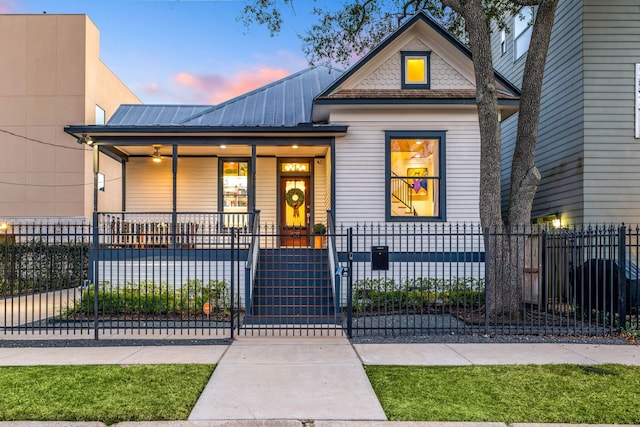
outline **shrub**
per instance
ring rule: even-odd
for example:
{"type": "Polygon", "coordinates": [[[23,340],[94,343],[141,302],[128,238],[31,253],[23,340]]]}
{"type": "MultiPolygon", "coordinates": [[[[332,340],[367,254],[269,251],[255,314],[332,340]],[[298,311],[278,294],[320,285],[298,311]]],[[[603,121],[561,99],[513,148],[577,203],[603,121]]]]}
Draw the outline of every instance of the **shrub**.
{"type": "MultiPolygon", "coordinates": [[[[108,283],[100,284],[98,292],[98,310],[100,314],[111,316],[119,316],[154,315],[167,316],[174,315],[183,317],[202,314],[205,302],[211,304],[211,317],[221,317],[229,315],[231,304],[229,283],[213,279],[206,284],[199,280],[191,280],[180,286],[170,286],[165,283],[157,284],[152,281],[144,281],[138,284],[129,282],[122,286],[113,286],[108,283]]],[[[81,313],[85,315],[94,315],[94,308],[95,288],[92,287],[82,293],[81,297],[73,307],[65,314],[70,317],[81,313]]]]}
{"type": "Polygon", "coordinates": [[[354,284],[354,310],[362,312],[403,312],[415,310],[427,310],[435,307],[446,306],[452,308],[468,307],[475,308],[483,304],[485,297],[484,280],[472,278],[453,278],[449,279],[435,278],[415,278],[407,279],[399,284],[391,278],[357,280],[354,284]]]}
{"type": "Polygon", "coordinates": [[[10,296],[27,293],[44,292],[78,286],[82,285],[87,278],[89,259],[89,244],[73,242],[51,244],[41,240],[34,240],[22,243],[17,243],[5,240],[0,243],[0,296],[10,296]]]}

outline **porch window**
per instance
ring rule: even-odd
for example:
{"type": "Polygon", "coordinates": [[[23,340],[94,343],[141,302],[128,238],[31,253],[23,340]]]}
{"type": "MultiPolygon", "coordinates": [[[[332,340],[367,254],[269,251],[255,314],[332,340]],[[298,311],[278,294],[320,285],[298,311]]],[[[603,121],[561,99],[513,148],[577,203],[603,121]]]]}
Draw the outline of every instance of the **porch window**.
{"type": "Polygon", "coordinates": [[[445,136],[444,132],[402,132],[386,132],[387,146],[387,218],[402,220],[444,220],[443,194],[444,160],[444,146],[445,136]]]}
{"type": "Polygon", "coordinates": [[[425,51],[421,52],[408,52],[401,52],[402,60],[401,66],[402,72],[402,89],[430,89],[430,52],[425,51]]]}
{"type": "Polygon", "coordinates": [[[248,212],[248,181],[249,161],[222,160],[223,201],[223,212],[228,213],[244,213],[248,212]]]}

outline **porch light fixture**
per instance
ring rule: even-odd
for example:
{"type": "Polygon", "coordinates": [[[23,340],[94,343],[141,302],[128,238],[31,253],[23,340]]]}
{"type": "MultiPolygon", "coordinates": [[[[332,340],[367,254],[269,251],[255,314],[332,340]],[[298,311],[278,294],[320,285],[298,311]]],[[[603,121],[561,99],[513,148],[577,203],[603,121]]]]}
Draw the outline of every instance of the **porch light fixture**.
{"type": "Polygon", "coordinates": [[[94,141],[91,137],[86,135],[87,134],[83,134],[82,136],[77,138],[77,143],[80,144],[85,144],[89,146],[92,146],[94,142],[94,141]]]}
{"type": "Polygon", "coordinates": [[[1,223],[0,226],[0,230],[7,230],[8,228],[8,224],[6,223],[1,223]]]}
{"type": "Polygon", "coordinates": [[[548,213],[539,216],[535,218],[533,222],[539,224],[546,224],[551,226],[555,229],[562,228],[562,221],[560,213],[548,213]]]}
{"type": "Polygon", "coordinates": [[[292,146],[293,149],[297,149],[300,147],[296,144],[295,144],[293,145],[292,146]]]}
{"type": "Polygon", "coordinates": [[[161,154],[159,150],[160,150],[161,145],[153,145],[153,147],[155,150],[153,154],[152,155],[152,161],[156,163],[160,163],[162,160],[161,154]]]}
{"type": "Polygon", "coordinates": [[[221,150],[222,149],[226,149],[228,147],[225,145],[220,145],[221,150]]]}

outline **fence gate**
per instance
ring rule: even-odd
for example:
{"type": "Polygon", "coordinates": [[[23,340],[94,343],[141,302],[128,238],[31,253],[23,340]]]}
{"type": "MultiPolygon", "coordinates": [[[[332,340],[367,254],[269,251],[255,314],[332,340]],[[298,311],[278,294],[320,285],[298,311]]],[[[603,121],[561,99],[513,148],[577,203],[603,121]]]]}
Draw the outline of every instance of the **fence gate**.
{"type": "Polygon", "coordinates": [[[244,289],[239,290],[243,295],[244,303],[238,333],[251,336],[332,336],[343,335],[340,277],[336,275],[337,255],[331,248],[335,246],[335,240],[342,237],[334,234],[310,235],[308,231],[303,229],[287,229],[285,233],[281,229],[268,225],[264,225],[253,230],[251,249],[244,267],[244,289]],[[304,238],[296,236],[305,234],[304,238]]]}

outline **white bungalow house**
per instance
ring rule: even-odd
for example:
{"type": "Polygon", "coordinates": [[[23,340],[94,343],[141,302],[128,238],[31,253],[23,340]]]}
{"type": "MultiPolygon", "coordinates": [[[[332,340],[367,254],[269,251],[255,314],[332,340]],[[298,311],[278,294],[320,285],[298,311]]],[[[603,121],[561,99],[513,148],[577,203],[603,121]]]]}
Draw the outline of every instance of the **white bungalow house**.
{"type": "MultiPolygon", "coordinates": [[[[118,252],[100,256],[100,269],[112,283],[122,277],[132,281],[129,269],[121,264],[148,251],[146,259],[154,259],[157,248],[181,248],[180,255],[167,251],[167,264],[181,263],[179,281],[191,272],[205,280],[215,263],[216,276],[234,276],[229,253],[211,251],[230,247],[229,231],[237,228],[243,232],[232,241],[242,247],[249,271],[256,262],[260,248],[313,247],[309,232],[315,223],[349,225],[361,223],[408,224],[419,222],[478,223],[479,213],[480,143],[473,62],[469,50],[423,12],[414,16],[346,72],[324,66],[312,67],[218,105],[208,106],[176,105],[122,105],[105,125],[67,125],[66,132],[94,149],[94,218],[104,252],[118,252]],[[272,230],[273,238],[256,246],[249,233],[259,225],[272,230]]],[[[501,118],[505,119],[518,110],[518,89],[496,73],[501,118]]],[[[243,276],[246,304],[250,306],[256,272],[243,276]]],[[[177,270],[160,266],[155,269],[171,279],[177,270]]],[[[329,250],[330,272],[338,262],[329,250]]]]}
{"type": "MultiPolygon", "coordinates": [[[[66,132],[110,157],[96,165],[95,212],[218,212],[247,214],[259,209],[262,223],[276,224],[283,231],[292,226],[308,229],[313,223],[326,222],[326,212],[331,209],[336,223],[411,221],[471,222],[478,221],[479,157],[480,150],[473,67],[469,51],[424,13],[417,14],[345,73],[325,66],[312,67],[218,105],[210,106],[172,105],[122,105],[105,125],[67,125],[66,132]]],[[[502,119],[517,112],[518,89],[496,74],[502,119]]]]}

